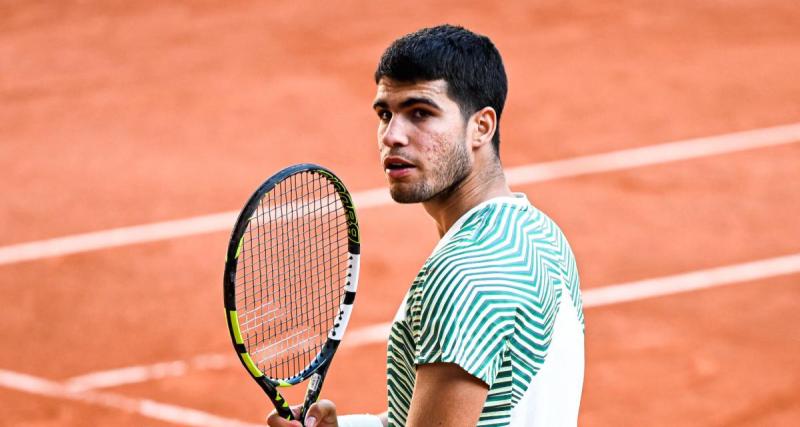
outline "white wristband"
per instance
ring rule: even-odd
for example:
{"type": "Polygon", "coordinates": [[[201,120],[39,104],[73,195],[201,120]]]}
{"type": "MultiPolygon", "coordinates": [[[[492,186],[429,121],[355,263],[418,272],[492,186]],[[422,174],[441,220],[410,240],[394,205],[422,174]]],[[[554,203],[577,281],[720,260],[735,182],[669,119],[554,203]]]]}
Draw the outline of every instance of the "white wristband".
{"type": "Polygon", "coordinates": [[[378,416],[369,414],[355,414],[351,415],[346,415],[337,417],[339,427],[383,427],[383,424],[378,416]]]}

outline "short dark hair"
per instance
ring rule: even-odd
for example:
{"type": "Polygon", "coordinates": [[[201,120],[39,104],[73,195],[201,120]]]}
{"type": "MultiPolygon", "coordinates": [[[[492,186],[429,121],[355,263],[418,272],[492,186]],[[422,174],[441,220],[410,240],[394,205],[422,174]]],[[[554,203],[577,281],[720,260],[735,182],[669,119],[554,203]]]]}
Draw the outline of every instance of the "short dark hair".
{"type": "Polygon", "coordinates": [[[492,142],[495,153],[499,155],[499,123],[506,97],[508,85],[507,78],[500,53],[488,37],[474,33],[460,26],[441,25],[435,27],[425,28],[397,39],[384,52],[375,72],[375,83],[384,77],[403,82],[413,82],[443,79],[448,83],[448,96],[458,104],[462,114],[466,118],[485,106],[492,107],[497,113],[497,128],[492,142]]]}

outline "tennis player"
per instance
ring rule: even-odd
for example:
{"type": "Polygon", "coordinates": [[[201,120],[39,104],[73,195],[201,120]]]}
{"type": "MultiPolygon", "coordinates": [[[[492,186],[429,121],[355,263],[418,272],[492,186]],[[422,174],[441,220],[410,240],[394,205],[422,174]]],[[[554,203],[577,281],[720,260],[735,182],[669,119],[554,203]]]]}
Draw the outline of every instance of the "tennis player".
{"type": "MultiPolygon", "coordinates": [[[[388,345],[388,411],[380,415],[337,415],[334,403],[323,399],[309,409],[306,427],[457,426],[576,426],[584,373],[584,332],[582,307],[575,258],[563,234],[554,222],[530,203],[524,194],[509,191],[499,157],[499,125],[507,91],[507,78],[499,52],[488,38],[459,27],[445,25],[421,30],[398,39],[384,52],[376,71],[377,94],[373,106],[379,120],[377,136],[382,161],[392,198],[399,203],[421,203],[436,224],[441,239],[415,278],[394,319],[388,345]]],[[[300,425],[272,415],[268,420],[270,426],[300,425]]]]}

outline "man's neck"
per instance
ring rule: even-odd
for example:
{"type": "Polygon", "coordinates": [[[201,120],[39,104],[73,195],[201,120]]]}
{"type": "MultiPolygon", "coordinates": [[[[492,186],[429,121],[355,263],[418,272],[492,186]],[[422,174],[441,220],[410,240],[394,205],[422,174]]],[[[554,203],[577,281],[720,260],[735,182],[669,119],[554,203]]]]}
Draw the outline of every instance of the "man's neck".
{"type": "Polygon", "coordinates": [[[506,182],[503,170],[499,168],[483,174],[471,174],[451,193],[444,199],[436,198],[423,203],[424,208],[436,223],[439,234],[441,238],[459,218],[471,209],[481,203],[496,197],[507,196],[512,196],[512,193],[506,182]]]}

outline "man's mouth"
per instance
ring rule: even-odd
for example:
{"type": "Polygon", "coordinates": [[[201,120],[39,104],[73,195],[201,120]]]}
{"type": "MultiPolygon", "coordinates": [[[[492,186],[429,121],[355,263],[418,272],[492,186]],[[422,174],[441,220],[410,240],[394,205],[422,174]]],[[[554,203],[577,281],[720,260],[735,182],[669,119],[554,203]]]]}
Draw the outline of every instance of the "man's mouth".
{"type": "Polygon", "coordinates": [[[414,166],[409,164],[397,163],[388,163],[386,167],[387,170],[399,170],[413,168],[414,166]]]}
{"type": "Polygon", "coordinates": [[[399,178],[406,175],[410,170],[415,168],[414,164],[407,160],[402,158],[392,156],[394,157],[389,157],[384,160],[384,165],[385,171],[390,177],[395,178],[399,178]]]}

